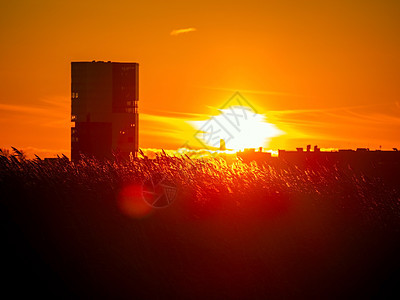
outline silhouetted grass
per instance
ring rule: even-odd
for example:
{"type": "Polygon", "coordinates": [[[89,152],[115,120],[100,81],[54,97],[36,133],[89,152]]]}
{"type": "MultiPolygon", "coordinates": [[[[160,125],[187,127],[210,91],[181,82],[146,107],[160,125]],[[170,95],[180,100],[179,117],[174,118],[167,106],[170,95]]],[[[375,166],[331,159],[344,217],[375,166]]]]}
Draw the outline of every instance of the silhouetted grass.
{"type": "Polygon", "coordinates": [[[5,257],[8,262],[5,268],[10,285],[20,282],[29,287],[33,293],[55,296],[99,296],[111,298],[242,298],[273,298],[292,297],[333,298],[349,296],[385,296],[387,291],[394,291],[399,277],[399,258],[400,184],[381,176],[366,175],[350,168],[333,165],[317,165],[301,167],[281,162],[270,165],[245,164],[240,161],[228,165],[224,160],[194,160],[161,155],[153,160],[143,158],[128,162],[102,162],[87,158],[75,163],[63,158],[51,161],[27,160],[15,151],[13,156],[0,155],[0,185],[5,257]],[[139,186],[148,179],[166,177],[174,182],[178,189],[176,201],[164,209],[154,209],[144,215],[134,217],[124,214],[118,204],[120,192],[127,186],[139,186]]]}

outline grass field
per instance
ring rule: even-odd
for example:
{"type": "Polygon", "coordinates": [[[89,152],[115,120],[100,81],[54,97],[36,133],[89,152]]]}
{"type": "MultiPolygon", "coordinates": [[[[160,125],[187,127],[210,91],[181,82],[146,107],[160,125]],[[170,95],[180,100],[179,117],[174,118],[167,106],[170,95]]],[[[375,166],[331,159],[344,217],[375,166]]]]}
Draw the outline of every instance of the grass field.
{"type": "Polygon", "coordinates": [[[89,159],[74,163],[64,159],[49,162],[41,160],[27,160],[15,153],[10,156],[0,155],[0,182],[4,272],[7,278],[3,287],[17,295],[28,290],[33,294],[61,297],[141,298],[210,299],[352,298],[359,297],[376,298],[387,297],[392,291],[399,293],[400,273],[400,183],[393,175],[380,172],[366,173],[348,166],[328,165],[297,166],[282,162],[269,165],[245,164],[240,161],[230,164],[218,159],[198,160],[162,155],[153,160],[143,158],[128,162],[101,162],[89,159]],[[153,208],[147,205],[142,198],[143,183],[167,177],[177,188],[175,201],[165,208],[153,208]]]}

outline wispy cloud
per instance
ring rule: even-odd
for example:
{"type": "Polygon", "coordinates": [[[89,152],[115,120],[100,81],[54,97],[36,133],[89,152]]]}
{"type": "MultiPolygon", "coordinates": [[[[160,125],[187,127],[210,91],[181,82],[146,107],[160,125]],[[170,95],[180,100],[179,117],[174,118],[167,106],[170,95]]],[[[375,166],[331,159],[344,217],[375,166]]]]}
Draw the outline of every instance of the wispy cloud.
{"type": "Polygon", "coordinates": [[[32,115],[60,115],[65,112],[69,112],[70,103],[68,98],[62,97],[58,97],[54,98],[48,98],[39,100],[37,105],[33,106],[32,105],[24,104],[17,105],[0,103],[0,113],[17,113],[22,114],[24,113],[32,115]]]}
{"type": "Polygon", "coordinates": [[[388,149],[399,143],[398,137],[398,133],[400,129],[400,116],[391,113],[393,107],[393,103],[382,103],[379,105],[366,105],[330,108],[321,109],[268,111],[267,116],[268,120],[275,124],[280,128],[287,132],[289,137],[296,140],[299,144],[303,141],[308,144],[313,142],[330,147],[342,147],[353,148],[362,146],[375,148],[382,145],[388,149]]]}
{"type": "Polygon", "coordinates": [[[192,27],[188,28],[186,28],[180,29],[172,30],[170,33],[171,36],[175,36],[185,33],[193,32],[197,30],[196,28],[192,27]]]}
{"type": "Polygon", "coordinates": [[[36,106],[23,104],[17,105],[0,103],[0,123],[6,124],[9,123],[28,126],[32,126],[33,124],[47,127],[60,128],[64,128],[66,124],[70,124],[69,119],[70,110],[68,104],[64,98],[58,98],[54,99],[48,99],[40,100],[36,106]]]}
{"type": "Polygon", "coordinates": [[[151,113],[151,115],[156,116],[168,117],[172,117],[184,119],[202,118],[206,115],[197,113],[182,112],[166,110],[154,109],[147,109],[147,112],[151,113]]]}
{"type": "MultiPolygon", "coordinates": [[[[152,137],[167,137],[168,142],[172,142],[172,140],[176,143],[183,143],[184,141],[194,139],[194,135],[196,130],[188,121],[193,119],[183,114],[179,116],[175,115],[177,113],[164,111],[164,116],[152,114],[145,113],[141,113],[140,116],[141,127],[140,134],[142,136],[146,136],[148,141],[152,137]]],[[[160,144],[155,147],[159,147],[164,144],[165,146],[165,139],[163,142],[157,138],[153,144],[160,144]]]]}
{"type": "Polygon", "coordinates": [[[48,112],[44,109],[30,106],[19,105],[1,104],[0,105],[0,111],[8,112],[27,113],[38,113],[42,114],[48,112]]]}
{"type": "Polygon", "coordinates": [[[375,104],[371,105],[363,105],[351,106],[329,107],[325,108],[305,109],[297,109],[275,110],[270,110],[266,113],[270,116],[280,115],[301,114],[313,113],[317,114],[320,113],[341,112],[348,112],[352,110],[361,109],[365,109],[372,108],[378,106],[378,104],[375,104]]]}
{"type": "Polygon", "coordinates": [[[249,94],[268,95],[279,96],[298,97],[305,97],[297,94],[293,94],[284,92],[273,91],[257,90],[250,90],[229,88],[220,87],[204,86],[200,86],[199,88],[209,89],[210,90],[224,91],[233,92],[231,93],[237,92],[249,94]]]}

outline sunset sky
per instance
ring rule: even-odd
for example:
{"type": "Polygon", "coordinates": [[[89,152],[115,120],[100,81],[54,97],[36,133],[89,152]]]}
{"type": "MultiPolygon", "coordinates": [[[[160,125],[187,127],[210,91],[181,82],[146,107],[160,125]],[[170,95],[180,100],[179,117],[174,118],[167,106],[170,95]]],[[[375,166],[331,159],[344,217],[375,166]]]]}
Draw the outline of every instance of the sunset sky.
{"type": "Polygon", "coordinates": [[[36,1],[2,1],[0,5],[0,147],[5,148],[12,146],[45,156],[61,153],[70,154],[70,61],[90,61],[94,60],[136,62],[140,64],[139,75],[140,148],[177,149],[188,141],[193,148],[199,146],[193,138],[196,131],[192,122],[204,121],[219,113],[218,109],[237,91],[281,133],[264,146],[271,149],[292,149],[312,144],[324,148],[352,148],[363,147],[389,149],[400,145],[400,1],[339,0],[331,1],[312,0],[216,1],[131,1],[114,0],[106,4],[101,1],[36,1]]]}

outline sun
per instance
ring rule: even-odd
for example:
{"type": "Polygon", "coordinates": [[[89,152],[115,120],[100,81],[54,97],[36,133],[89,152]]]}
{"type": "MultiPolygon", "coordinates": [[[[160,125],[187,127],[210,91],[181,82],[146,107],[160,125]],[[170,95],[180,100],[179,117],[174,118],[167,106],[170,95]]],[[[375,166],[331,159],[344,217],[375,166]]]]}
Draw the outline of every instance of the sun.
{"type": "Polygon", "coordinates": [[[242,106],[231,106],[226,109],[220,109],[218,115],[212,116],[207,120],[201,121],[195,121],[191,123],[198,129],[198,134],[196,137],[206,146],[219,148],[220,141],[225,140],[226,148],[238,151],[247,148],[269,147],[267,146],[271,138],[284,134],[284,133],[273,124],[267,122],[265,115],[256,113],[250,107],[242,106]]]}

